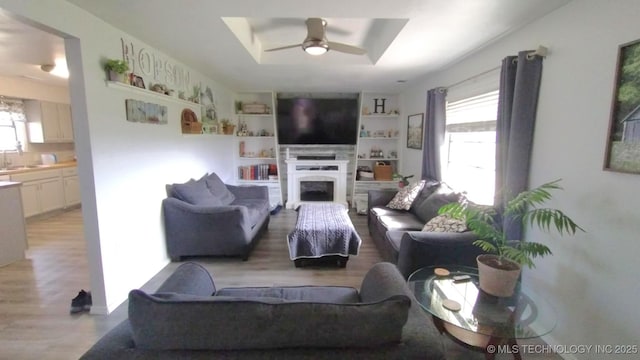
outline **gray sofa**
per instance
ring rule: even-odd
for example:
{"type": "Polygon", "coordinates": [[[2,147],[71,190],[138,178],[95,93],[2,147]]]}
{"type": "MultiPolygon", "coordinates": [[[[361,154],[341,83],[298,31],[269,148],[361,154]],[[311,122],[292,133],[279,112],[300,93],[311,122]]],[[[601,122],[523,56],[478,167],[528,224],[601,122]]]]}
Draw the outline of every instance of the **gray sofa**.
{"type": "Polygon", "coordinates": [[[480,248],[472,244],[477,239],[474,233],[470,231],[462,232],[444,232],[422,231],[425,224],[431,219],[437,216],[439,208],[448,203],[460,201],[464,198],[463,194],[455,191],[444,183],[432,180],[426,180],[423,188],[411,205],[410,210],[398,210],[387,207],[398,191],[392,190],[369,190],[368,195],[368,227],[373,241],[380,252],[384,261],[396,264],[402,275],[406,278],[417,269],[427,266],[455,264],[476,267],[476,256],[483,253],[480,248]]]}
{"type": "Polygon", "coordinates": [[[153,295],[135,289],[129,294],[129,318],[110,331],[83,355],[81,359],[328,359],[444,359],[443,338],[418,304],[403,278],[392,263],[375,264],[364,277],[359,291],[348,287],[320,286],[217,289],[208,272],[198,264],[189,262],[182,264],[153,295]]]}
{"type": "Polygon", "coordinates": [[[191,180],[183,184],[166,185],[167,196],[162,203],[167,250],[171,260],[178,261],[184,256],[239,256],[246,261],[257,241],[268,227],[270,216],[268,190],[267,186],[234,186],[224,184],[216,174],[208,174],[197,180],[191,180]]]}

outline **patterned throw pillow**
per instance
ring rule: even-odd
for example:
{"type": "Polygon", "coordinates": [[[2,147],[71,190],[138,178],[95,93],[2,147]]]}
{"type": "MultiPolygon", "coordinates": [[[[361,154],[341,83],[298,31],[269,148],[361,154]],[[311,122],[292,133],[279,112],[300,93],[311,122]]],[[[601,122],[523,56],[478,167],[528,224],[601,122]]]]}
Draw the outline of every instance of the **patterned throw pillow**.
{"type": "Polygon", "coordinates": [[[425,180],[419,182],[408,185],[399,190],[391,201],[386,206],[393,209],[402,210],[409,210],[413,202],[422,189],[425,183],[425,180]]]}
{"type": "Polygon", "coordinates": [[[422,230],[424,232],[460,232],[458,233],[464,232],[468,230],[465,221],[452,218],[448,215],[440,215],[433,218],[426,223],[422,230]]]}

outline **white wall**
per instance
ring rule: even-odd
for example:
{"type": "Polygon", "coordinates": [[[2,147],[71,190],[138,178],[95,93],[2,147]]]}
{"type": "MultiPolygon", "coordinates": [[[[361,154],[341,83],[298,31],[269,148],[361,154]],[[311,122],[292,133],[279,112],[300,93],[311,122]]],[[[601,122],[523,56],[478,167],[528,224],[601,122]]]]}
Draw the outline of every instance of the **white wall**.
{"type": "MultiPolygon", "coordinates": [[[[586,229],[587,233],[561,238],[532,231],[525,238],[547,243],[555,254],[538,261],[536,269],[525,271],[524,280],[527,287],[550,302],[556,310],[558,325],[546,340],[554,344],[637,344],[640,337],[640,315],[636,304],[640,283],[636,278],[640,211],[638,189],[640,185],[640,176],[603,171],[602,167],[608,127],[618,45],[640,38],[638,23],[640,8],[636,0],[603,1],[575,1],[514,33],[446,70],[419,82],[402,95],[406,107],[424,108],[424,95],[429,88],[449,85],[499,65],[501,58],[526,49],[534,49],[540,44],[550,47],[550,54],[544,62],[532,161],[531,186],[562,177],[565,191],[558,193],[551,205],[564,210],[586,229]]],[[[566,354],[566,358],[594,359],[608,357],[601,354],[590,353],[578,355],[566,354]]],[[[404,170],[409,173],[421,171],[417,160],[411,170],[404,170]]],[[[407,159],[419,158],[419,154],[404,152],[407,159]]],[[[637,358],[637,354],[615,358],[637,358]]]]}
{"type": "MultiPolygon", "coordinates": [[[[169,262],[166,253],[161,215],[161,202],[165,195],[165,184],[184,181],[214,171],[224,180],[232,180],[233,167],[228,166],[228,150],[232,143],[231,137],[181,134],[179,120],[184,105],[105,86],[105,72],[100,65],[105,58],[120,58],[122,54],[120,37],[137,40],[65,1],[22,1],[0,0],[0,7],[64,33],[66,38],[75,38],[66,42],[68,63],[71,72],[70,89],[82,192],[83,213],[94,304],[92,313],[105,313],[112,310],[125,300],[129,289],[140,287],[169,262]],[[168,106],[169,125],[153,125],[127,122],[125,118],[125,101],[128,97],[168,106]]],[[[229,118],[232,102],[231,93],[191,69],[192,82],[200,81],[213,87],[220,108],[219,115],[229,118]]]]}
{"type": "Polygon", "coordinates": [[[399,173],[406,176],[415,175],[409,180],[415,181],[421,178],[421,174],[422,168],[421,164],[422,160],[422,150],[410,149],[406,147],[407,127],[408,116],[414,114],[423,113],[425,118],[423,130],[426,129],[426,90],[423,89],[423,84],[420,82],[417,86],[402,93],[400,97],[401,106],[400,123],[400,145],[399,154],[401,159],[399,173]]]}

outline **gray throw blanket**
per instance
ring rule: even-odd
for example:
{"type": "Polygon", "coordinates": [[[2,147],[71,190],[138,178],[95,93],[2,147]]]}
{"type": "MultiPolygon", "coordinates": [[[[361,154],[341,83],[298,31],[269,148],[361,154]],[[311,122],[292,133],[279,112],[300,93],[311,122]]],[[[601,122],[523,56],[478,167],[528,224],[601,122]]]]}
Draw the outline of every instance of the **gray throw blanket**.
{"type": "Polygon", "coordinates": [[[343,256],[358,255],[361,240],[348,216],[347,209],[344,205],[333,203],[320,203],[316,204],[304,204],[299,207],[297,222],[294,230],[287,236],[291,261],[300,258],[316,258],[324,256],[337,255],[343,256]]]}

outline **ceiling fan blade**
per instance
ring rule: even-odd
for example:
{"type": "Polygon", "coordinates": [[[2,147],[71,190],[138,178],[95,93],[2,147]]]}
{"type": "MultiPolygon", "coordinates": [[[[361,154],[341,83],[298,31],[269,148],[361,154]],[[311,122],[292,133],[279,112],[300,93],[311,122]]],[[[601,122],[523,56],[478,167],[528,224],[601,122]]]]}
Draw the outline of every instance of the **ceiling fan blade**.
{"type": "MultiPolygon", "coordinates": [[[[301,23],[301,19],[297,18],[278,18],[274,19],[269,19],[257,25],[253,26],[253,32],[259,34],[266,32],[277,30],[284,28],[291,27],[299,27],[301,23]]],[[[342,36],[352,35],[353,32],[347,29],[333,26],[329,27],[325,27],[325,32],[327,36],[331,35],[331,34],[335,35],[342,36]]]]}
{"type": "Polygon", "coordinates": [[[357,55],[362,55],[366,54],[366,50],[365,49],[350,45],[341,43],[333,42],[328,42],[328,47],[329,45],[330,50],[332,50],[345,53],[357,55]]]}
{"type": "Polygon", "coordinates": [[[296,44],[294,45],[290,45],[281,47],[273,48],[265,50],[263,51],[268,52],[282,50],[292,48],[300,47],[302,45],[300,44],[296,44]]]}
{"type": "Polygon", "coordinates": [[[320,18],[309,18],[306,20],[307,30],[308,30],[307,37],[308,38],[319,40],[323,40],[325,37],[325,21],[320,18]]]}

